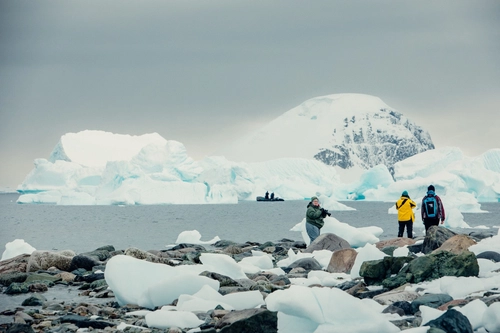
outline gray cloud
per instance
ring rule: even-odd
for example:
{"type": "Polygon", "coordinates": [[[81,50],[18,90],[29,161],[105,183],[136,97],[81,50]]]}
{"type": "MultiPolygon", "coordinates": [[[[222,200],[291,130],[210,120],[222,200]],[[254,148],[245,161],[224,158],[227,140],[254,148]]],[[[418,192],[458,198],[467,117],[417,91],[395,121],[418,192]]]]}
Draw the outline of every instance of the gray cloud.
{"type": "Polygon", "coordinates": [[[498,146],[500,135],[490,128],[499,123],[500,89],[500,67],[497,59],[500,52],[500,3],[496,1],[350,1],[105,1],[55,1],[39,2],[9,0],[0,2],[0,154],[5,162],[0,165],[0,186],[16,186],[31,169],[34,158],[47,157],[62,134],[87,129],[99,129],[121,133],[138,134],[157,132],[166,138],[183,142],[191,155],[198,158],[209,155],[226,141],[255,129],[309,98],[332,93],[353,92],[376,95],[429,130],[437,146],[454,145],[473,155],[498,146]]]}

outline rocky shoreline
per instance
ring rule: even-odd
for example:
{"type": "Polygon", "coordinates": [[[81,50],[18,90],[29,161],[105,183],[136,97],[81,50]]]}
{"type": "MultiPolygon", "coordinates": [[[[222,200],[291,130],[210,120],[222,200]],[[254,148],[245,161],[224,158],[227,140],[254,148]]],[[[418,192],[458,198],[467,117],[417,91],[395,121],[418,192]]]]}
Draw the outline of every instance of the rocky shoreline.
{"type": "MultiPolygon", "coordinates": [[[[174,327],[162,329],[148,327],[141,311],[145,309],[133,304],[121,306],[116,302],[114,292],[109,289],[104,274],[108,260],[117,255],[126,255],[139,259],[171,266],[199,264],[201,253],[216,253],[229,255],[237,262],[252,255],[251,250],[258,250],[272,255],[275,263],[287,258],[290,249],[296,252],[311,253],[316,250],[332,250],[330,262],[325,270],[315,258],[302,258],[281,269],[287,274],[278,275],[267,272],[247,274],[247,279],[234,279],[214,272],[204,271],[202,275],[220,282],[219,294],[224,295],[257,289],[265,298],[273,292],[289,288],[294,279],[307,278],[309,272],[326,270],[330,273],[350,273],[358,253],[343,239],[333,234],[323,234],[307,248],[304,242],[285,239],[275,242],[237,244],[233,242],[221,240],[209,247],[191,244],[180,244],[169,250],[152,250],[146,251],[134,248],[117,250],[112,246],[105,246],[90,252],[77,254],[72,251],[35,251],[30,255],[24,254],[0,262],[0,303],[4,303],[0,315],[0,332],[16,333],[21,332],[84,332],[88,331],[105,332],[163,332],[180,333],[189,332],[191,328],[174,327]]],[[[461,235],[440,227],[432,227],[428,235],[420,241],[406,238],[399,238],[378,242],[376,247],[389,255],[379,260],[364,261],[359,271],[360,277],[342,282],[330,287],[314,284],[308,287],[338,288],[355,297],[372,299],[385,306],[384,312],[398,314],[401,318],[390,321],[401,330],[418,327],[424,324],[430,327],[429,332],[474,332],[471,322],[459,311],[444,311],[453,307],[460,307],[478,299],[487,306],[500,301],[500,290],[488,290],[481,294],[456,300],[445,294],[420,294],[416,291],[407,291],[405,287],[445,276],[472,277],[479,275],[478,258],[488,259],[494,262],[500,262],[500,253],[489,251],[476,255],[468,250],[471,245],[493,235],[489,233],[461,235]],[[443,311],[443,315],[427,323],[423,323],[419,308],[422,304],[443,311]],[[404,256],[393,256],[394,252],[406,245],[410,253],[404,256]]],[[[204,322],[196,331],[205,333],[252,332],[277,332],[278,322],[277,312],[269,311],[265,305],[259,308],[236,311],[229,311],[220,306],[207,312],[194,313],[204,322]]]]}

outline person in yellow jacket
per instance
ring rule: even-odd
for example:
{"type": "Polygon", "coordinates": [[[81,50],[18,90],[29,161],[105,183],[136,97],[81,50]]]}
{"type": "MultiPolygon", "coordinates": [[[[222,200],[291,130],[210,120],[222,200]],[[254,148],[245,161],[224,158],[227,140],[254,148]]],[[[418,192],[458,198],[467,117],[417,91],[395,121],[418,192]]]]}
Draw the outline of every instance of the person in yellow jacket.
{"type": "Polygon", "coordinates": [[[400,199],[396,203],[396,208],[398,212],[398,222],[399,226],[398,237],[403,237],[404,230],[406,226],[408,238],[413,238],[413,224],[415,217],[413,209],[416,207],[416,203],[412,200],[410,198],[406,189],[402,194],[400,199]]]}

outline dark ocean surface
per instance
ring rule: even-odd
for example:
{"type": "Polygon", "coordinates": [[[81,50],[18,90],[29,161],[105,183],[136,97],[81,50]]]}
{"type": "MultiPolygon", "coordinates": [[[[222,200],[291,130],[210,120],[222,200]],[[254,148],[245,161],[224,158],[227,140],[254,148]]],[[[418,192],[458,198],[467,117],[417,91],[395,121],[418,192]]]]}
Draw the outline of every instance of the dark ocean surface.
{"type": "MultiPolygon", "coordinates": [[[[211,240],[215,236],[240,243],[251,241],[262,243],[266,241],[277,241],[284,238],[302,240],[300,233],[289,230],[304,218],[307,201],[262,202],[246,201],[237,204],[191,205],[117,206],[82,206],[26,205],[16,204],[18,194],[0,194],[0,249],[2,254],[6,243],[21,238],[38,250],[60,250],[69,249],[79,253],[90,251],[104,245],[113,245],[117,249],[124,249],[134,247],[145,250],[162,250],[167,245],[174,243],[181,232],[187,230],[198,230],[202,236],[201,241],[211,240]]],[[[397,234],[396,215],[388,214],[388,210],[394,203],[377,202],[349,201],[343,203],[356,209],[355,211],[332,211],[332,215],[340,221],[356,227],[379,226],[385,231],[379,238],[383,239],[394,238],[397,234]]],[[[500,203],[485,203],[480,207],[490,213],[471,214],[463,213],[465,220],[471,227],[483,225],[490,227],[490,231],[497,233],[500,222],[500,203]]],[[[472,229],[458,229],[458,233],[469,233],[472,229]]],[[[423,228],[416,229],[417,236],[423,235],[423,228]]],[[[417,216],[416,225],[422,223],[417,216]]],[[[484,229],[473,229],[479,231],[484,229]]]]}

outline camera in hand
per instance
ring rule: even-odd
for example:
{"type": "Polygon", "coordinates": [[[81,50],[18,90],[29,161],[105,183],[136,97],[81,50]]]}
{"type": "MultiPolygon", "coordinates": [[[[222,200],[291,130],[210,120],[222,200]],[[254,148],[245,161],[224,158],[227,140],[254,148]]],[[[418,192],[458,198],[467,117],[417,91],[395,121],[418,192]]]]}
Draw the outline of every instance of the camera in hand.
{"type": "Polygon", "coordinates": [[[323,218],[327,216],[331,216],[331,213],[328,212],[328,210],[326,210],[323,208],[321,208],[322,216],[323,218]]]}

